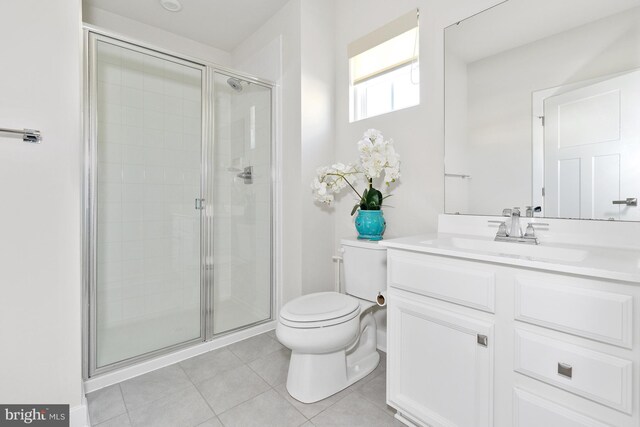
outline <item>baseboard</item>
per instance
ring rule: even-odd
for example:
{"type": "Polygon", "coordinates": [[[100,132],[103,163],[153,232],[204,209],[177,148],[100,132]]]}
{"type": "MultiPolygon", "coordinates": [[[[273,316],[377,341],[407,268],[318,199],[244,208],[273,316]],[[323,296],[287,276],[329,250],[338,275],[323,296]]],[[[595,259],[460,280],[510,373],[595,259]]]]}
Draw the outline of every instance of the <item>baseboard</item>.
{"type": "Polygon", "coordinates": [[[402,414],[399,412],[397,412],[394,417],[398,420],[404,425],[408,427],[417,427],[417,424],[415,424],[410,420],[402,414]]]}
{"type": "Polygon", "coordinates": [[[138,363],[138,364],[103,374],[85,381],[84,386],[86,394],[103,388],[132,378],[182,361],[196,356],[237,342],[268,331],[275,329],[276,321],[270,321],[262,324],[213,339],[176,352],[138,363]]]}
{"type": "Polygon", "coordinates": [[[87,401],[85,397],[83,396],[81,404],[70,408],[69,419],[69,427],[91,427],[89,416],[87,401]]]}

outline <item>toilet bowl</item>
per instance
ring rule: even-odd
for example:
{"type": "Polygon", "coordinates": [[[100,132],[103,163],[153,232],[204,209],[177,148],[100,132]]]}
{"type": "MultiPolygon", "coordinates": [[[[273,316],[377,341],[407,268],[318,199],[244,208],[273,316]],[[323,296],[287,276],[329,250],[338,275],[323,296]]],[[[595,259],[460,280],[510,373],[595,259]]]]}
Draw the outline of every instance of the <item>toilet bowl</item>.
{"type": "Polygon", "coordinates": [[[287,390],[292,397],[304,403],[316,402],[334,394],[363,378],[376,368],[379,362],[377,350],[376,324],[372,312],[377,295],[386,289],[386,250],[376,243],[344,239],[342,243],[345,275],[345,294],[334,292],[323,292],[304,295],[289,302],[281,310],[276,330],[277,337],[281,343],[292,350],[287,381],[287,390]]]}

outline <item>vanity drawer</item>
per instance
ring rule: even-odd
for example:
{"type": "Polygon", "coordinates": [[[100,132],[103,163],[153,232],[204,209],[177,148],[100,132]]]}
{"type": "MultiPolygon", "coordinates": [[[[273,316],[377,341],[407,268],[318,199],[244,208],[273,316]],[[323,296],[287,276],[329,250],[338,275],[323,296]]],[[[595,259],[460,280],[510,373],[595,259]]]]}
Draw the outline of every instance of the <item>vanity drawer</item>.
{"type": "Polygon", "coordinates": [[[565,407],[532,394],[520,389],[514,389],[514,427],[538,427],[542,426],[549,427],[607,427],[607,425],[565,407]]]}
{"type": "Polygon", "coordinates": [[[516,276],[515,282],[515,319],[566,332],[587,338],[627,348],[632,348],[633,296],[591,289],[588,285],[599,284],[606,285],[606,282],[595,281],[575,278],[569,279],[563,277],[546,274],[516,276]]]}
{"type": "Polygon", "coordinates": [[[484,269],[476,263],[461,261],[427,255],[389,251],[387,264],[388,270],[389,285],[393,287],[493,313],[495,309],[495,273],[488,269],[484,269]]]}
{"type": "Polygon", "coordinates": [[[514,370],[518,372],[631,415],[632,407],[632,362],[609,355],[591,350],[526,331],[515,330],[515,355],[514,370]]]}

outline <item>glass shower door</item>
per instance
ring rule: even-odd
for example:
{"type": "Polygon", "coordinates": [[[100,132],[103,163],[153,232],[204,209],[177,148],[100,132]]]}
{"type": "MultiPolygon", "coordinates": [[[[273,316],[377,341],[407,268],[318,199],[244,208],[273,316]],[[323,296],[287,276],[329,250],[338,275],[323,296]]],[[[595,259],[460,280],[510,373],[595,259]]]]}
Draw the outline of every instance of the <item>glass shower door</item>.
{"type": "Polygon", "coordinates": [[[149,51],[117,43],[105,38],[96,38],[91,79],[94,90],[92,100],[94,145],[95,235],[94,290],[91,301],[91,372],[161,350],[204,339],[201,302],[201,211],[194,206],[202,197],[202,119],[203,67],[149,51]]]}
{"type": "Polygon", "coordinates": [[[214,139],[212,197],[213,215],[213,333],[218,334],[266,320],[271,319],[272,271],[272,243],[271,228],[272,220],[271,173],[272,109],[271,88],[254,82],[249,82],[233,76],[215,72],[214,77],[214,139]]]}

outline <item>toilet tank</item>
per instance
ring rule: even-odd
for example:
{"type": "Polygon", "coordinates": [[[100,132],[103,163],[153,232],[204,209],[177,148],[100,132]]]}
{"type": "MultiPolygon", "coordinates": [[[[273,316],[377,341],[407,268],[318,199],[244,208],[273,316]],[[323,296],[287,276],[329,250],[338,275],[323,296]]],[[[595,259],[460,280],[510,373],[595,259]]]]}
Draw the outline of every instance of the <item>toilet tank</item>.
{"type": "Polygon", "coordinates": [[[387,285],[386,262],[386,248],[373,241],[353,239],[342,239],[341,243],[343,251],[344,285],[344,291],[348,294],[364,300],[375,302],[378,292],[386,291],[387,285]]]}

